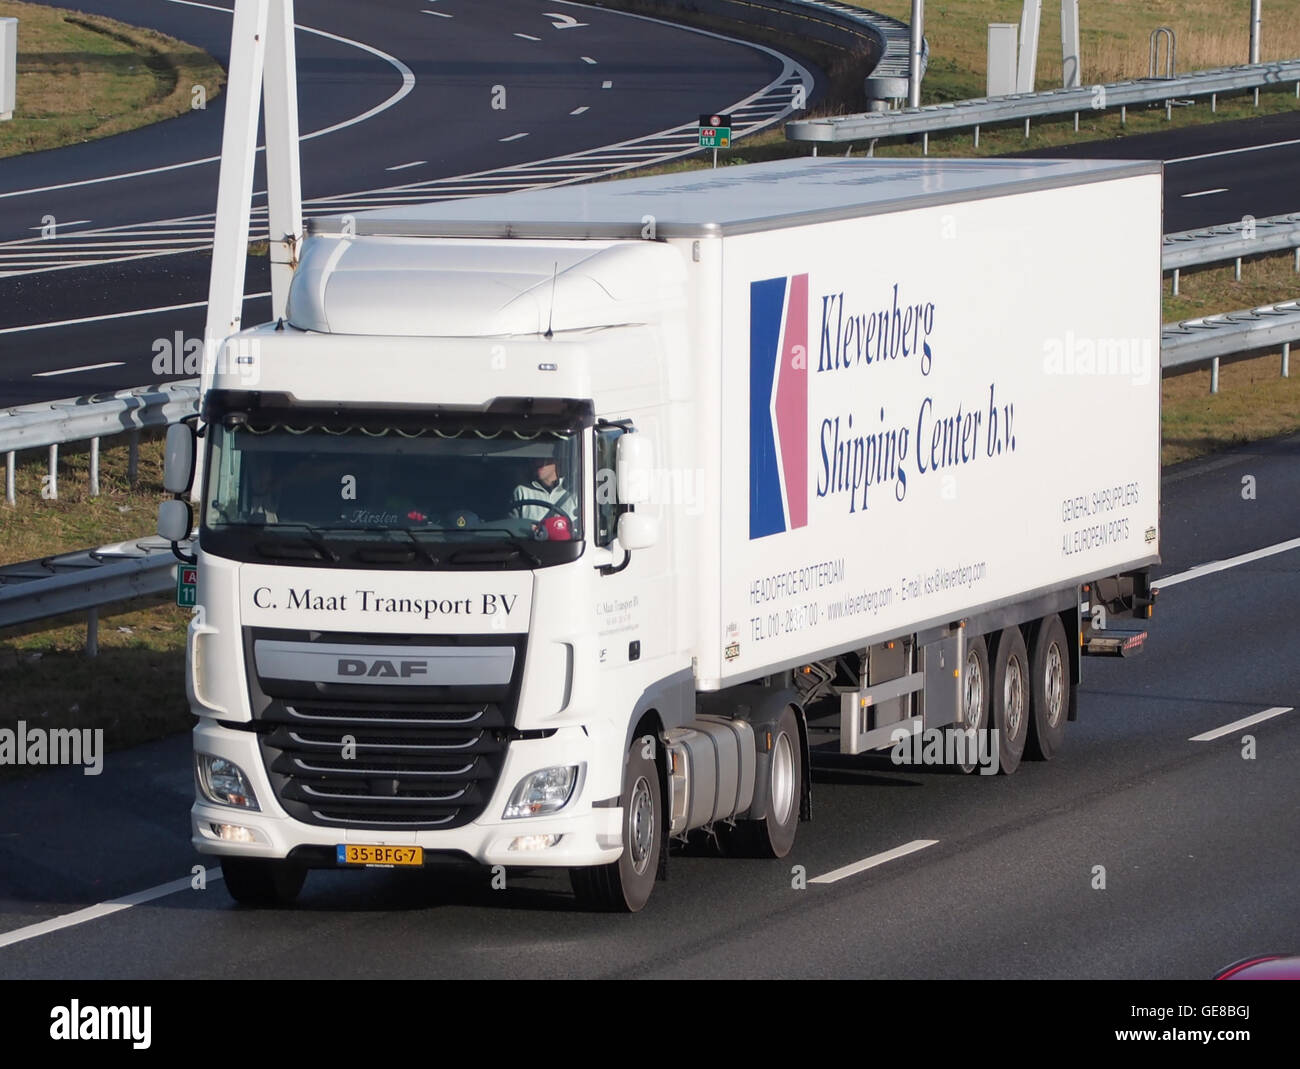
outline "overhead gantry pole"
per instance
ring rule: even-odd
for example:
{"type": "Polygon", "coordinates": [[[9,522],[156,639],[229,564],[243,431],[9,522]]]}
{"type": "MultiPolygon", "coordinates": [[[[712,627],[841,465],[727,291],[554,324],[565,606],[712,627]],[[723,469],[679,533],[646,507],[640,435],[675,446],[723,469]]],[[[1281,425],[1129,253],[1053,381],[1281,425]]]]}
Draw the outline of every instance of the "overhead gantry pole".
{"type": "Polygon", "coordinates": [[[268,200],[273,319],[283,318],[303,231],[293,7],[293,0],[235,0],[212,262],[201,377],[202,393],[208,389],[225,341],[241,329],[259,119],[265,103],[268,200]]]}

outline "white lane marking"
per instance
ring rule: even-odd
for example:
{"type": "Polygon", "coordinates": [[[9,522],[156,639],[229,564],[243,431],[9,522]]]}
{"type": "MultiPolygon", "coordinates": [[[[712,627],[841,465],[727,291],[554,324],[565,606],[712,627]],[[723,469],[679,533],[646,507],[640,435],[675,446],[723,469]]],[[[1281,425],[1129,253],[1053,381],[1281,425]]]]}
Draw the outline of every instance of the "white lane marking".
{"type": "Polygon", "coordinates": [[[506,137],[500,138],[498,142],[512,142],[523,138],[529,136],[528,132],[522,132],[506,137]]]}
{"type": "Polygon", "coordinates": [[[399,171],[415,167],[426,165],[428,161],[413,161],[405,164],[388,167],[385,170],[390,172],[399,171]]]}
{"type": "MultiPolygon", "coordinates": [[[[91,220],[84,220],[61,222],[57,221],[53,224],[56,230],[77,226],[88,224],[91,220]]],[[[34,231],[43,231],[47,228],[44,225],[40,226],[29,227],[28,229],[34,231]]]]}
{"type": "Polygon", "coordinates": [[[572,116],[580,115],[590,109],[588,106],[581,106],[574,109],[569,113],[572,116]]]}
{"type": "MultiPolygon", "coordinates": [[[[0,328],[0,334],[4,334],[79,325],[132,317],[150,315],[206,307],[207,300],[175,305],[120,312],[70,320],[46,322],[14,327],[0,328]]],[[[245,301],[270,297],[272,293],[268,292],[245,295],[245,301]]]]}
{"type": "Polygon", "coordinates": [[[1300,549],[1300,537],[1223,560],[1208,562],[1168,577],[1153,580],[1152,584],[1155,588],[1160,589],[1180,584],[1184,582],[1295,549],[1300,549]]]}
{"type": "Polygon", "coordinates": [[[601,89],[607,89],[612,88],[613,84],[612,80],[605,80],[602,84],[601,89]]]}
{"type": "Polygon", "coordinates": [[[915,840],[906,844],[847,865],[812,879],[808,882],[815,884],[829,884],[937,844],[938,840],[915,840]]]}
{"type": "Polygon", "coordinates": [[[33,377],[53,377],[97,370],[113,367],[124,366],[124,361],[115,361],[43,372],[33,373],[33,377]]]}
{"type": "MultiPolygon", "coordinates": [[[[331,126],[301,136],[299,141],[307,141],[328,135],[361,123],[393,107],[413,91],[416,83],[415,75],[408,66],[395,57],[365,43],[299,24],[294,24],[297,30],[358,48],[381,59],[395,67],[404,80],[402,86],[387,99],[364,113],[331,126]]],[[[219,162],[219,155],[169,165],[89,179],[0,193],[1,199],[82,187],[169,172],[219,162]]],[[[167,0],[167,2],[230,14],[230,9],[190,0],[167,0]]],[[[258,146],[258,152],[264,151],[264,146],[258,146]]]]}
{"type": "Polygon", "coordinates": [[[447,18],[453,18],[454,16],[448,13],[426,9],[421,13],[447,18]]]}
{"type": "Polygon", "coordinates": [[[588,56],[580,56],[581,60],[585,63],[592,65],[596,65],[597,61],[593,58],[588,56]]]}
{"type": "MultiPolygon", "coordinates": [[[[0,948],[103,917],[131,907],[173,894],[191,887],[192,876],[185,876],[174,881],[35,924],[0,934],[0,948]]],[[[206,878],[208,882],[222,879],[221,869],[216,867],[206,870],[206,878]]]]}
{"type": "Polygon", "coordinates": [[[1289,140],[1218,151],[1170,159],[1165,161],[1165,166],[1169,165],[1237,154],[1271,149],[1296,145],[1300,145],[1300,139],[1289,140]]]}
{"type": "Polygon", "coordinates": [[[1292,707],[1273,707],[1223,726],[1190,738],[1189,741],[1212,741],[1227,735],[1233,734],[1239,730],[1286,713],[1293,711],[1292,707]]]}
{"type": "Polygon", "coordinates": [[[1181,194],[1181,198],[1194,198],[1203,196],[1216,194],[1229,191],[1227,187],[1221,187],[1213,189],[1187,193],[1181,194]]]}
{"type": "Polygon", "coordinates": [[[516,32],[513,36],[524,39],[536,42],[541,40],[540,38],[524,33],[516,32]]]}

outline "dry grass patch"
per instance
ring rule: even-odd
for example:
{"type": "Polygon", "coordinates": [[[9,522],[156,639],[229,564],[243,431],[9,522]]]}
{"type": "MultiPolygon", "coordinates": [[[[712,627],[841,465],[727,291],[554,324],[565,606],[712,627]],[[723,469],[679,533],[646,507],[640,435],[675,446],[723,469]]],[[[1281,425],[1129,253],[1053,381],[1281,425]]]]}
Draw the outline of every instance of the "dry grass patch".
{"type": "Polygon", "coordinates": [[[60,447],[57,501],[42,498],[42,490],[48,469],[47,450],[33,450],[19,454],[16,483],[17,503],[14,507],[0,503],[0,565],[26,561],[138,537],[155,529],[158,503],[166,496],[162,487],[163,442],[156,433],[141,440],[137,485],[131,486],[128,479],[128,452],[125,436],[104,440],[100,458],[100,493],[96,498],[89,495],[89,448],[85,443],[60,447]]]}
{"type": "Polygon", "coordinates": [[[218,63],[201,50],[159,33],[98,16],[6,0],[0,0],[0,17],[19,18],[17,105],[13,119],[0,124],[0,158],[105,137],[181,115],[191,109],[193,86],[203,86],[209,102],[223,88],[226,76],[218,63]]]}

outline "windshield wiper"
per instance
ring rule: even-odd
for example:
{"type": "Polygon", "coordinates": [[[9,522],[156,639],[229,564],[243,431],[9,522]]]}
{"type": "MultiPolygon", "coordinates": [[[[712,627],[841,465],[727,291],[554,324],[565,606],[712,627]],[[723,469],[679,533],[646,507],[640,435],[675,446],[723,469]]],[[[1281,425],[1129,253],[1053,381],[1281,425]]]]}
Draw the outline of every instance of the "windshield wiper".
{"type": "Polygon", "coordinates": [[[465,546],[453,552],[448,559],[450,563],[472,562],[464,559],[468,556],[476,558],[472,563],[505,563],[518,557],[522,556],[535,567],[541,567],[543,562],[539,557],[528,548],[528,543],[502,530],[492,529],[479,529],[503,536],[504,546],[465,546]]]}
{"type": "MultiPolygon", "coordinates": [[[[303,542],[320,558],[336,564],[341,559],[330,547],[323,537],[321,530],[305,523],[277,522],[269,530],[287,527],[300,528],[306,533],[296,540],[303,542]]],[[[285,559],[302,559],[300,555],[290,552],[293,542],[277,540],[273,541],[257,541],[253,547],[264,556],[285,559]]]]}

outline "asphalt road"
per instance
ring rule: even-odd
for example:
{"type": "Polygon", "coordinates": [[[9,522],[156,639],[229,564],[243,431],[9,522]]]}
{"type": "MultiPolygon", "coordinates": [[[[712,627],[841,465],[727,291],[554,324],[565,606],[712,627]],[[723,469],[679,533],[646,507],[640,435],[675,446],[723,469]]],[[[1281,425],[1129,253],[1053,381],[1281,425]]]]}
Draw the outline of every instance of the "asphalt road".
{"type": "Polygon", "coordinates": [[[1156,159],[1165,160],[1165,233],[1175,232],[1237,221],[1248,214],[1258,218],[1300,211],[1300,188],[1294,178],[1300,168],[1300,111],[1249,119],[1237,120],[1110,140],[1063,146],[1019,154],[1034,157],[1079,158],[1156,159]]]}
{"type": "MultiPolygon", "coordinates": [[[[308,199],[407,185],[503,168],[614,144],[690,122],[703,110],[731,107],[781,75],[783,61],[766,50],[662,23],[557,0],[438,0],[437,9],[407,0],[366,0],[364,20],[351,0],[300,0],[296,7],[298,56],[304,194],[308,199]],[[552,11],[579,23],[562,29],[552,11]]],[[[155,340],[202,335],[203,309],[175,307],[206,301],[209,259],[205,252],[5,277],[17,262],[2,243],[26,239],[35,255],[68,263],[92,231],[202,215],[214,209],[225,95],[204,110],[111,139],[0,161],[0,406],[114,390],[186,375],[154,371],[155,340]],[[37,239],[50,219],[56,224],[49,241],[37,239]],[[162,308],[151,315],[97,318],[162,308]]],[[[227,65],[231,16],[220,6],[165,0],[69,0],[60,4],[154,27],[204,48],[227,65]]],[[[269,290],[266,260],[250,259],[247,293],[269,290]]],[[[246,308],[246,323],[269,316],[269,301],[246,308]]],[[[178,240],[187,232],[179,225],[167,233],[178,240]]]]}
{"type": "MultiPolygon", "coordinates": [[[[444,874],[312,873],[297,909],[252,911],[234,906],[217,879],[193,891],[187,813],[193,796],[185,736],[109,756],[98,778],[65,769],[0,786],[0,931],[25,937],[0,949],[0,977],[29,978],[715,977],[1204,978],[1251,953],[1300,951],[1300,791],[1300,712],[1288,712],[1206,742],[1193,737],[1268,709],[1300,706],[1300,549],[1291,549],[1169,586],[1160,596],[1147,653],[1134,660],[1087,660],[1078,719],[1053,763],[1025,763],[1013,777],[966,777],[893,767],[883,756],[821,758],[814,776],[814,820],[801,826],[793,855],[780,863],[723,858],[702,849],[675,854],[646,911],[628,918],[576,912],[563,875],[510,873],[505,890],[493,890],[486,870],[444,874]],[[174,881],[172,893],[46,935],[20,929],[174,881]],[[832,884],[794,889],[793,865],[812,877],[919,840],[935,844],[832,884]],[[1254,757],[1243,757],[1245,735],[1254,738],[1254,757]]],[[[1300,523],[1300,437],[1266,443],[1167,471],[1162,488],[1164,576],[1292,539],[1300,523]],[[1246,475],[1255,477],[1256,499],[1241,495],[1246,475]]]]}

